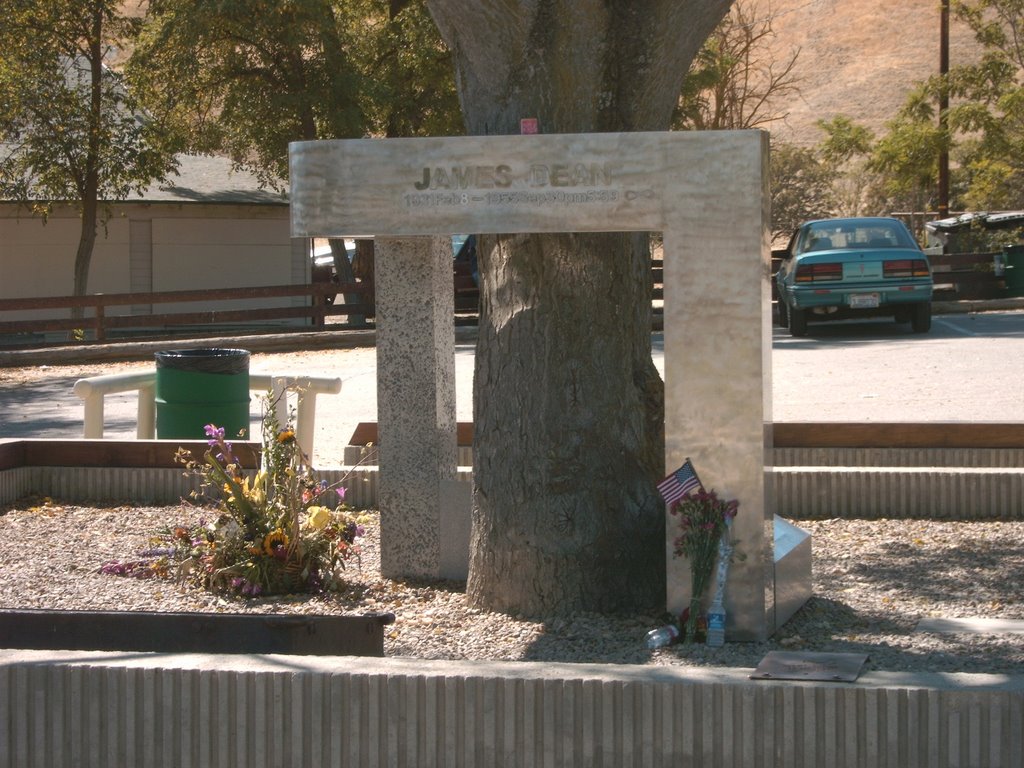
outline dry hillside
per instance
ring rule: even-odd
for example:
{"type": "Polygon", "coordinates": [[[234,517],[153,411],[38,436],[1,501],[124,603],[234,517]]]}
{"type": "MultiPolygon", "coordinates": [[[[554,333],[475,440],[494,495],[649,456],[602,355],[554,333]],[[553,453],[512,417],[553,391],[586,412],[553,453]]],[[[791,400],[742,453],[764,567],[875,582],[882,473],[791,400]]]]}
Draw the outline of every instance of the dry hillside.
{"type": "MultiPolygon", "coordinates": [[[[762,14],[769,7],[775,12],[773,54],[778,61],[786,57],[789,51],[800,49],[797,65],[801,96],[788,106],[789,117],[770,126],[771,133],[782,140],[807,145],[819,142],[823,134],[815,127],[816,121],[844,114],[880,133],[886,121],[899,109],[911,85],[939,71],[940,0],[758,0],[762,14]]],[[[978,49],[972,34],[953,19],[950,24],[950,66],[973,59],[978,49]]]]}

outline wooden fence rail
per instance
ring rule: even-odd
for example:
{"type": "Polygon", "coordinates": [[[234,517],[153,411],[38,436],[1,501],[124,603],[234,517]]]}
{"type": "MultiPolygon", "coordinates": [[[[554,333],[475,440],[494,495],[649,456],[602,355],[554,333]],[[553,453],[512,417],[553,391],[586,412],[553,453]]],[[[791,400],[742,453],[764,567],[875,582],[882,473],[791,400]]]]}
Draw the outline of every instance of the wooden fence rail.
{"type": "Polygon", "coordinates": [[[208,289],[146,293],[101,294],[72,297],[45,297],[0,299],[0,313],[31,310],[82,310],[83,317],[52,317],[23,320],[0,320],[0,334],[23,334],[56,331],[91,333],[93,341],[106,341],[113,329],[170,329],[187,326],[251,323],[286,319],[309,318],[314,326],[323,326],[327,316],[372,317],[374,313],[372,288],[360,283],[315,283],[311,284],[267,286],[225,289],[208,289]],[[206,309],[198,311],[109,314],[108,309],[115,307],[147,307],[194,302],[226,304],[237,301],[295,297],[310,297],[311,301],[306,306],[206,309]],[[327,303],[336,296],[345,297],[345,303],[327,303]]]}
{"type": "MultiPolygon", "coordinates": [[[[277,320],[309,318],[314,327],[323,327],[327,317],[372,318],[376,312],[373,282],[341,283],[323,281],[309,284],[143,293],[101,294],[76,297],[45,297],[0,299],[0,319],[4,312],[81,309],[84,317],[49,317],[27,320],[0,320],[0,336],[9,336],[4,346],[18,346],[17,335],[50,332],[80,332],[83,341],[105,342],[114,330],[165,331],[191,326],[241,325],[277,320]],[[225,307],[211,310],[176,312],[152,312],[154,306],[195,302],[226,304],[237,301],[295,297],[311,297],[307,306],[240,308],[225,307]],[[131,307],[132,314],[110,314],[112,307],[131,307]],[[139,307],[150,308],[149,312],[138,312],[139,307]],[[339,304],[334,297],[345,300],[339,304]]],[[[998,298],[1005,293],[1005,281],[995,269],[998,253],[948,254],[931,256],[937,300],[998,298]]],[[[469,276],[455,274],[456,314],[476,313],[479,299],[475,284],[469,276]]],[[[663,261],[657,257],[651,264],[652,298],[657,302],[663,298],[663,261]]],[[[781,259],[778,252],[772,252],[772,275],[777,271],[781,259]]]]}
{"type": "Polygon", "coordinates": [[[981,253],[946,254],[929,256],[932,267],[936,298],[940,299],[963,300],[991,299],[1000,297],[1006,289],[1003,275],[996,270],[996,260],[1003,252],[985,252],[981,253]]]}

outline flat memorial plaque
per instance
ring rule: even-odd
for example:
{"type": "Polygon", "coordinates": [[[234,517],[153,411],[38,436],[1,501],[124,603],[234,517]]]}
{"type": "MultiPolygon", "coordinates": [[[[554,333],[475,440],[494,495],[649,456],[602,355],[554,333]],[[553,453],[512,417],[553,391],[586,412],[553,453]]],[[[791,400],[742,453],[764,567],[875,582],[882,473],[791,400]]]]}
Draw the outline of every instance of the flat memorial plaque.
{"type": "Polygon", "coordinates": [[[925,633],[952,633],[981,634],[1019,634],[1024,633],[1024,620],[1007,619],[963,618],[932,618],[920,620],[915,631],[925,633]]]}
{"type": "Polygon", "coordinates": [[[764,657],[749,678],[755,680],[803,680],[833,682],[854,682],[859,676],[868,656],[864,654],[797,652],[787,652],[771,651],[764,657]]]}

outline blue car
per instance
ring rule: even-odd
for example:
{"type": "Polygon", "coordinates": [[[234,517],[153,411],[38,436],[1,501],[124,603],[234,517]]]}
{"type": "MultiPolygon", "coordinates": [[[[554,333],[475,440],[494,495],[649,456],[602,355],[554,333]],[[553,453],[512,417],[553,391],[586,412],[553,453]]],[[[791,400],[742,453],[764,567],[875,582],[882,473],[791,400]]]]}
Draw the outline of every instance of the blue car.
{"type": "Polygon", "coordinates": [[[873,217],[817,220],[803,223],[792,236],[776,278],[779,323],[795,337],[806,336],[809,323],[872,316],[890,316],[900,323],[909,323],[914,333],[927,333],[931,326],[932,274],[928,259],[904,224],[893,218],[873,217]]]}

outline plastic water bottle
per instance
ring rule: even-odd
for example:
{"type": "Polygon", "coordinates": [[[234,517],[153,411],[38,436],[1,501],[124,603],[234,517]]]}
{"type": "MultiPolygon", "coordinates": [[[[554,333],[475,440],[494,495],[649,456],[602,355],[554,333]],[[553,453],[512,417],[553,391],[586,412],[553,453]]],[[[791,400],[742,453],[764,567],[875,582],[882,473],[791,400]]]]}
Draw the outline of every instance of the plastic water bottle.
{"type": "Polygon", "coordinates": [[[715,647],[720,647],[724,645],[725,627],[725,610],[720,606],[712,606],[707,617],[707,628],[706,641],[708,646],[715,647]]]}
{"type": "Polygon", "coordinates": [[[646,636],[645,640],[645,644],[647,648],[652,650],[670,645],[674,643],[678,640],[680,634],[678,628],[673,625],[669,624],[649,631],[646,636]]]}

